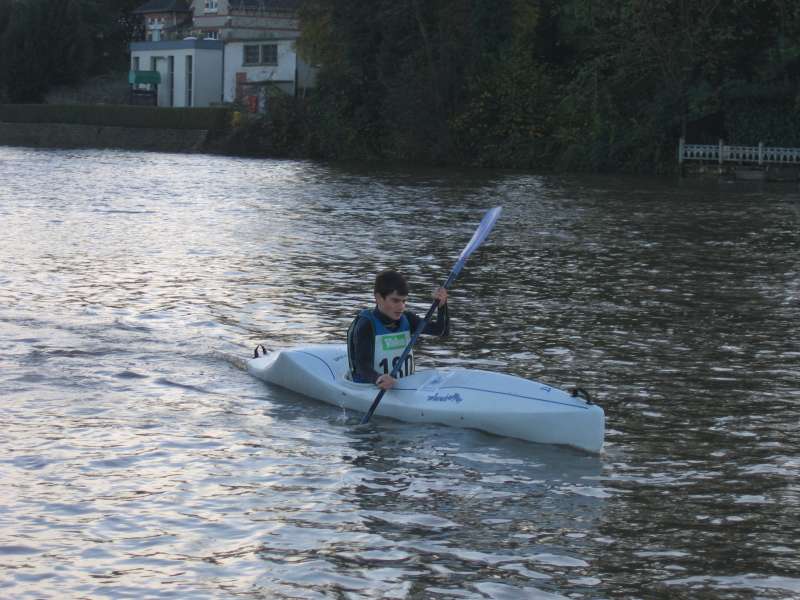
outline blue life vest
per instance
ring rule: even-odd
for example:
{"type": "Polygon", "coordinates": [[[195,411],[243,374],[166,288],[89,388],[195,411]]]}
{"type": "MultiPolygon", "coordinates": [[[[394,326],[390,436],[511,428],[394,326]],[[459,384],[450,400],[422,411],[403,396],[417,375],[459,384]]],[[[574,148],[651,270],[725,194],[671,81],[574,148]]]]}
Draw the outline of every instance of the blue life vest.
{"type": "MultiPolygon", "coordinates": [[[[353,361],[351,356],[353,344],[352,335],[355,325],[359,318],[365,318],[371,322],[375,338],[374,340],[373,368],[377,373],[390,374],[411,339],[411,328],[407,316],[403,314],[396,330],[391,330],[375,315],[373,310],[365,308],[353,322],[348,331],[348,355],[350,366],[350,370],[353,381],[360,383],[375,383],[371,381],[362,381],[356,375],[353,361]]],[[[412,350],[406,358],[403,365],[398,371],[397,376],[402,377],[412,374],[414,370],[414,359],[412,350]]]]}

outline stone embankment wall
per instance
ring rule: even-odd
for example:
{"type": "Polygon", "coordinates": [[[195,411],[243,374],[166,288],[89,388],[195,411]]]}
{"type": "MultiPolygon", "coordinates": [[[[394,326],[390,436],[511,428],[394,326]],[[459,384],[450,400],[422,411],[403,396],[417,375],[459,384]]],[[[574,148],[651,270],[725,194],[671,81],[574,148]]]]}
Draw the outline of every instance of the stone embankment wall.
{"type": "Polygon", "coordinates": [[[795,182],[800,181],[800,167],[793,165],[742,165],[731,163],[720,164],[696,162],[685,162],[680,165],[680,174],[684,177],[697,177],[718,178],[734,180],[769,181],[782,182],[795,182]]]}
{"type": "Polygon", "coordinates": [[[113,148],[167,152],[200,152],[207,151],[208,131],[204,130],[136,128],[126,127],[49,123],[12,123],[0,122],[0,145],[58,148],[113,148]]]}

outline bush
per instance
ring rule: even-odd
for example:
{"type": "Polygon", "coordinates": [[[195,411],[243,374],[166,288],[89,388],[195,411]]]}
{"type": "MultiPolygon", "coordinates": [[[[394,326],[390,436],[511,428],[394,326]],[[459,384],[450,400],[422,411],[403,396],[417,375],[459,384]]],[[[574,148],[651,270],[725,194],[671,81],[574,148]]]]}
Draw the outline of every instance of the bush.
{"type": "Polygon", "coordinates": [[[792,101],[757,100],[733,102],[726,107],[725,122],[728,143],[754,146],[761,142],[768,146],[777,146],[796,147],[800,146],[800,113],[792,101]]]}

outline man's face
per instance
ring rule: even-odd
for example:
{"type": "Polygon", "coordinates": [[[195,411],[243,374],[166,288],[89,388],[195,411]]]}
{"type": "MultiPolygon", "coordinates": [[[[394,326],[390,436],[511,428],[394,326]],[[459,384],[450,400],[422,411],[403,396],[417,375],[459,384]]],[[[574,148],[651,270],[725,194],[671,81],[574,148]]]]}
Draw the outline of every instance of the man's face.
{"type": "Polygon", "coordinates": [[[386,296],[376,293],[375,296],[377,306],[380,312],[394,320],[399,320],[401,317],[406,307],[407,300],[407,296],[402,296],[393,291],[386,296]]]}

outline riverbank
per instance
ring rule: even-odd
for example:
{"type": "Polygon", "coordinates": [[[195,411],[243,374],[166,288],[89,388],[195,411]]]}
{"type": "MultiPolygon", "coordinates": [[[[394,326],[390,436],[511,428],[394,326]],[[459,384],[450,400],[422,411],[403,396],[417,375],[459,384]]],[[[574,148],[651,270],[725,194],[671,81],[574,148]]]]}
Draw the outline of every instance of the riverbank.
{"type": "Polygon", "coordinates": [[[159,129],[55,123],[0,123],[0,145],[45,148],[109,148],[169,152],[205,152],[211,150],[209,130],[179,129],[159,129]]]}
{"type": "Polygon", "coordinates": [[[110,148],[167,152],[188,152],[225,153],[225,141],[234,133],[233,114],[228,107],[194,108],[186,109],[120,105],[0,105],[0,145],[45,148],[110,148]]]}

